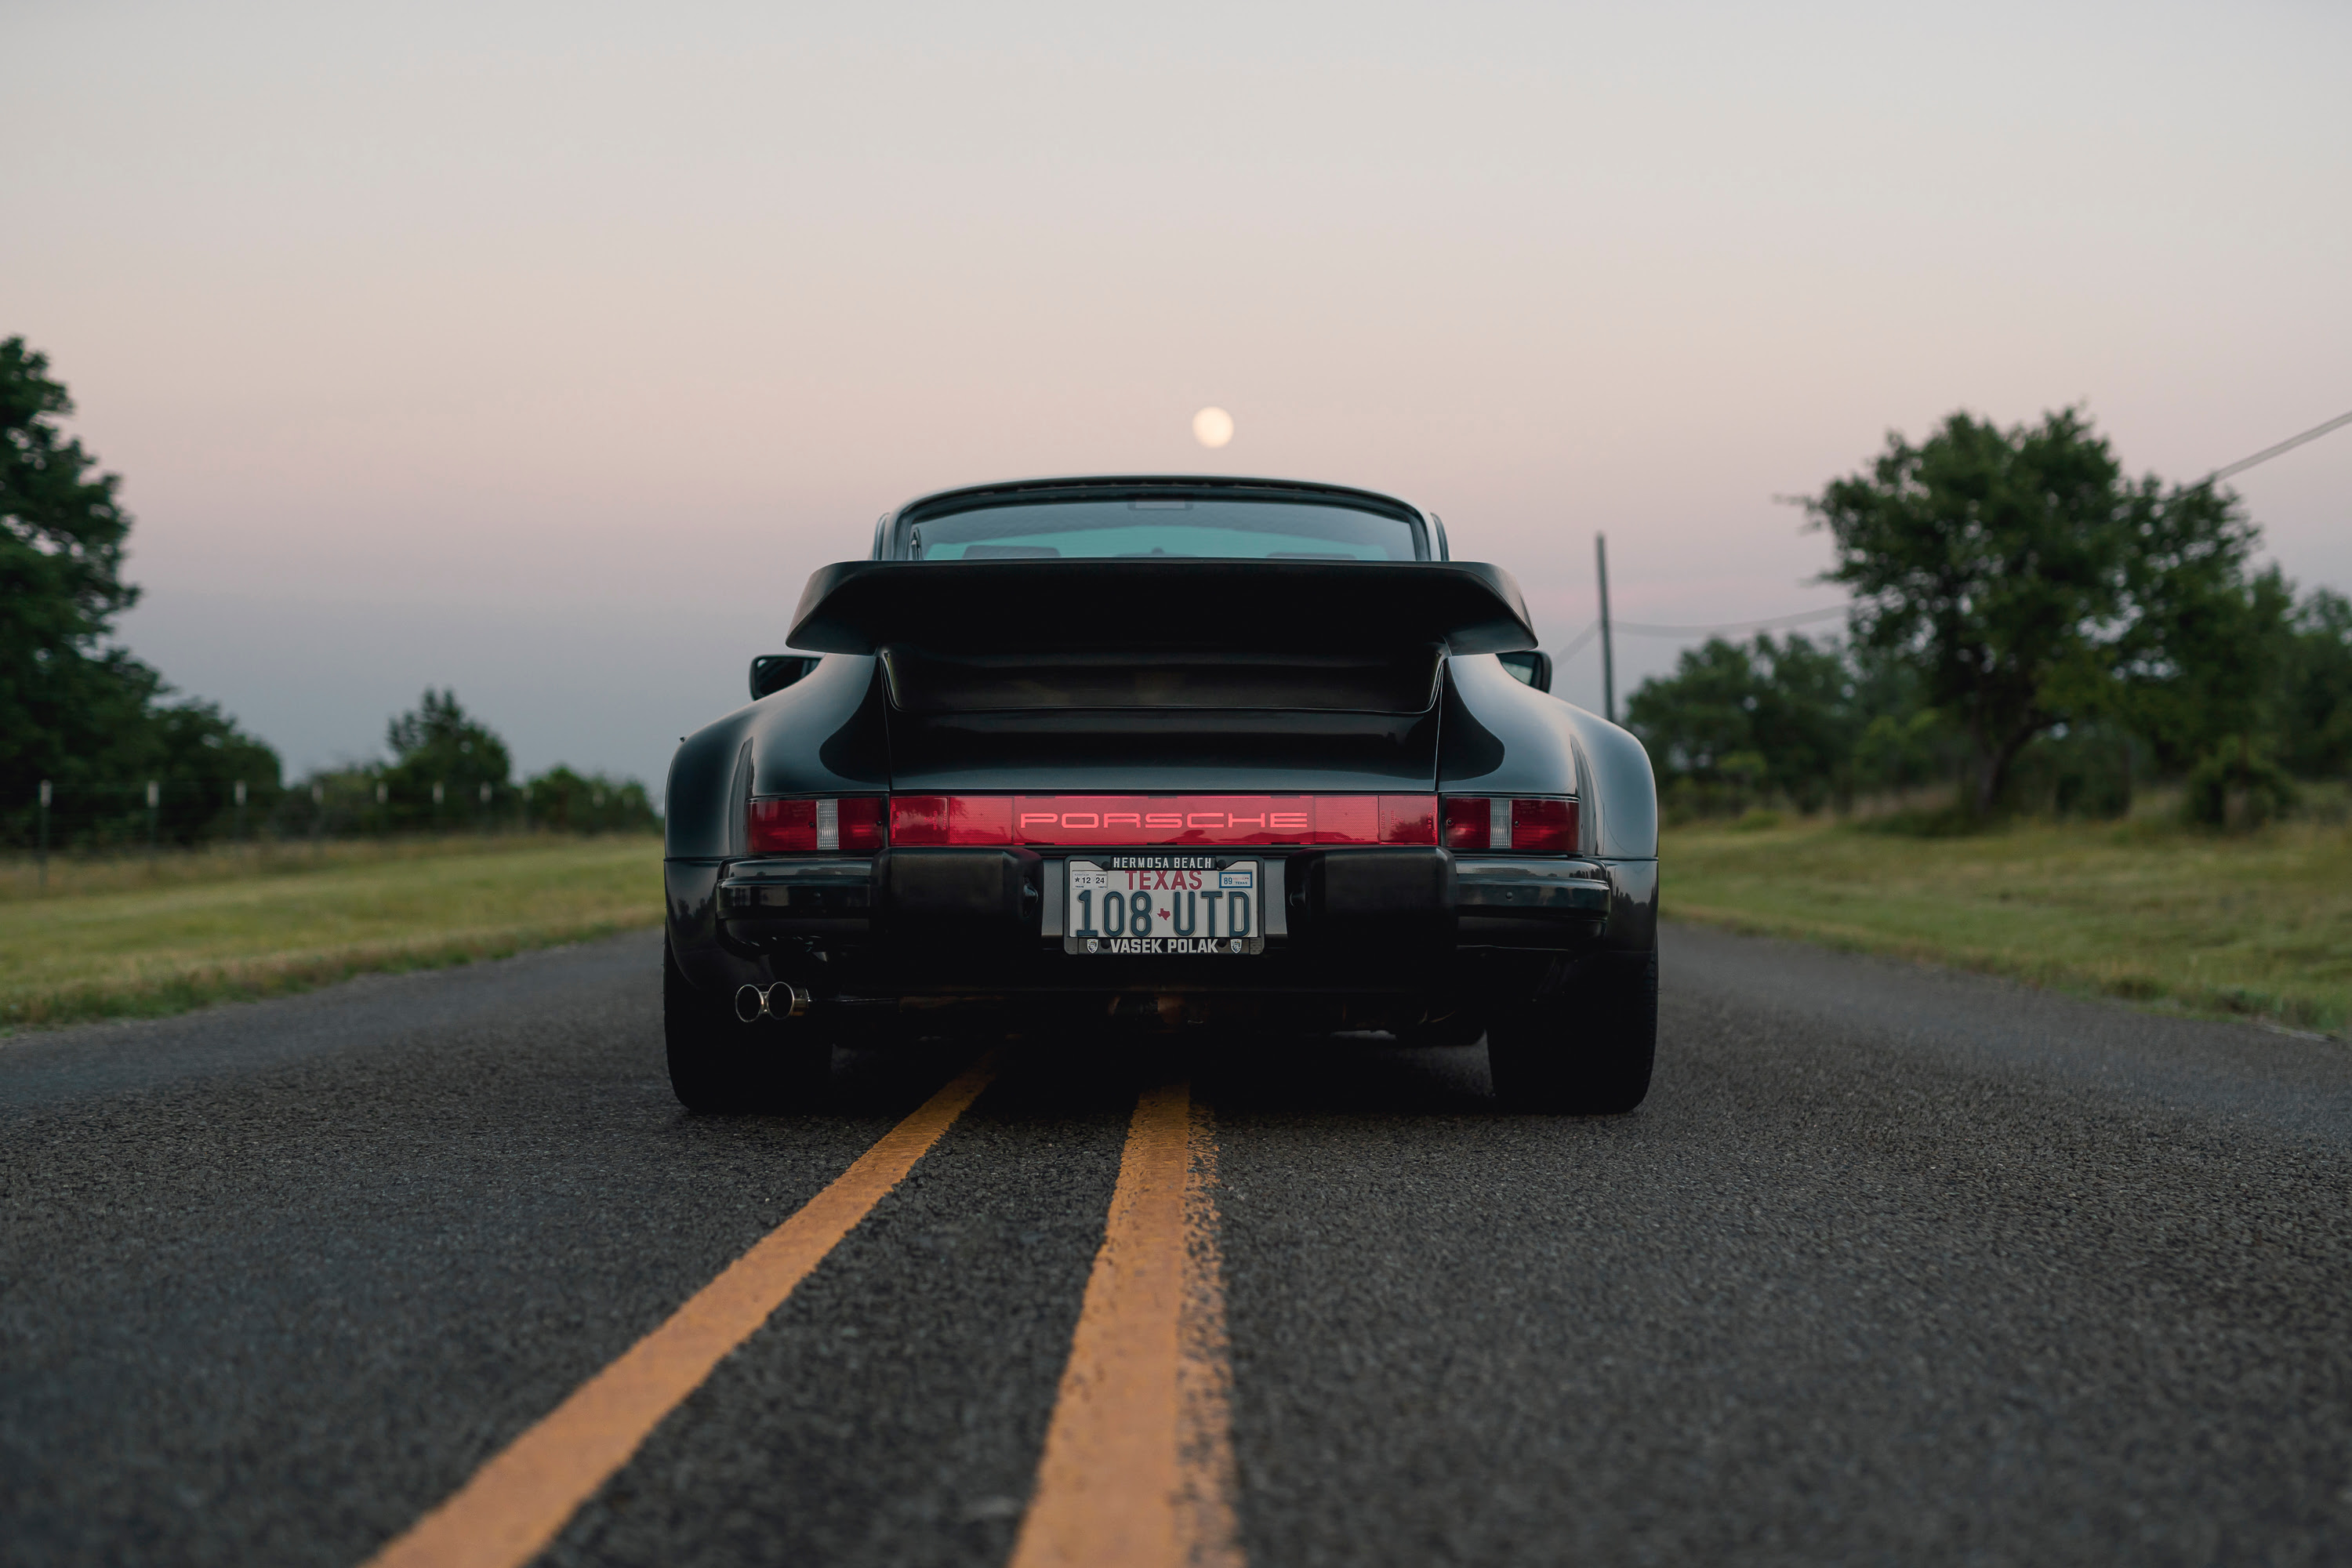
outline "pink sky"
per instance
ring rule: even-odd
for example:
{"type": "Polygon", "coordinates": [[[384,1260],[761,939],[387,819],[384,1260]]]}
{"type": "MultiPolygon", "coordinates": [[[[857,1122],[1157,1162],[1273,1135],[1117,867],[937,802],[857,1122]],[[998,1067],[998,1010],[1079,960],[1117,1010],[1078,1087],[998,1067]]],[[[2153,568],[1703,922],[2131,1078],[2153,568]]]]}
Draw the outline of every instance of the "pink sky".
{"type": "MultiPolygon", "coordinates": [[[[422,685],[454,684],[536,770],[560,759],[659,779],[675,737],[738,701],[747,657],[774,648],[808,570],[865,551],[875,515],[921,489],[1012,474],[1146,468],[1305,475],[1395,489],[1444,514],[1458,553],[1516,571],[1554,646],[1591,616],[1591,532],[1607,529],[1620,616],[1675,624],[1763,616],[1825,604],[1822,543],[1780,504],[1960,405],[2011,422],[2081,401],[2135,467],[2186,479],[2352,407],[2351,11],[2282,5],[2192,6],[1192,8],[388,7],[15,5],[0,22],[16,132],[0,258],[0,327],[48,352],[138,520],[129,643],[189,691],[221,700],[301,766],[368,753],[422,685]],[[1190,416],[1213,402],[1239,426],[1220,453],[1192,442],[1190,416]]],[[[2304,583],[2352,590],[2352,428],[2239,480],[2276,559],[2304,583]]],[[[1626,638],[1620,686],[1672,665],[1675,642],[1626,638]]],[[[1586,654],[1561,689],[1597,707],[1597,660],[1586,654]]]]}

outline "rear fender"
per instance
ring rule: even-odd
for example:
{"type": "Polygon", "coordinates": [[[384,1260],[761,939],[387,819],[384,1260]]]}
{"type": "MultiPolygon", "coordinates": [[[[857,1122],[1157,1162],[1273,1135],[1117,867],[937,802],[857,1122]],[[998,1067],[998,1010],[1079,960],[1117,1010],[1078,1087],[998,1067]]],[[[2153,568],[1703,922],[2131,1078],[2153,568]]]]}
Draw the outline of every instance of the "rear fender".
{"type": "Polygon", "coordinates": [[[673,759],[666,804],[666,857],[672,858],[722,858],[740,854],[745,804],[751,795],[879,793],[889,786],[879,675],[870,656],[827,656],[803,679],[711,722],[683,741],[673,759]]]}
{"type": "Polygon", "coordinates": [[[764,959],[729,948],[718,927],[715,891],[727,862],[745,855],[747,803],[753,794],[880,793],[888,787],[880,679],[872,657],[827,656],[802,680],[725,715],[683,740],[673,758],[665,804],[665,916],[671,947],[682,973],[699,990],[726,990],[765,975],[764,959]]]}
{"type": "Polygon", "coordinates": [[[1623,728],[1519,681],[1493,656],[1467,656],[1447,660],[1439,778],[1440,792],[1501,795],[1574,793],[1579,802],[1579,853],[1606,866],[1612,890],[1606,946],[1643,952],[1654,946],[1658,901],[1658,818],[1654,776],[1645,749],[1623,728]]]}
{"type": "Polygon", "coordinates": [[[1518,680],[1493,656],[1456,656],[1447,661],[1438,785],[1441,792],[1500,795],[1576,795],[1580,804],[1580,853],[1610,859],[1654,859],[1657,853],[1657,814],[1654,777],[1645,751],[1630,731],[1518,680]]]}

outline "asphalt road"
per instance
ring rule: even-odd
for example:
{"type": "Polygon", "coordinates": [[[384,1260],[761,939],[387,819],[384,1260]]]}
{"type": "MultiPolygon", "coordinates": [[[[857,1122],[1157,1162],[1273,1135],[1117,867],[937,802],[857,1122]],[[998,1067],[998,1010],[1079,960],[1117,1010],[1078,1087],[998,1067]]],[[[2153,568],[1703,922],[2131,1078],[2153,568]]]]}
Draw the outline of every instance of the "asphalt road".
{"type": "MultiPolygon", "coordinates": [[[[1480,1052],[1195,1050],[1182,1064],[1217,1122],[1241,1542],[1252,1563],[2352,1563],[2352,1047],[2232,1026],[2172,1020],[1870,960],[1677,928],[1667,934],[1659,1084],[1636,1115],[1593,1121],[1497,1115],[1480,1052]]],[[[961,1065],[952,1058],[842,1058],[829,1111],[798,1119],[693,1119],[670,1100],[658,1051],[656,938],[645,934],[469,969],[360,982],[305,997],[0,1042],[0,1558],[9,1563],[360,1563],[827,1184],[961,1065]]],[[[1009,1056],[999,1081],[568,1526],[545,1560],[560,1563],[1003,1563],[1028,1496],[1149,1053],[1109,1037],[1079,1050],[1009,1056]]]]}

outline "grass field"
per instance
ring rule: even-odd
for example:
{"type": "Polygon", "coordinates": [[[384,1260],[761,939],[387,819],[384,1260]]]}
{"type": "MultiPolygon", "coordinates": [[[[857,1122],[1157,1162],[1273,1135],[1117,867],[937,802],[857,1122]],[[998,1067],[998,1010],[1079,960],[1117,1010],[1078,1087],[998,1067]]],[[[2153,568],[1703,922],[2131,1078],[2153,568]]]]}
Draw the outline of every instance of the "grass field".
{"type": "Polygon", "coordinates": [[[229,848],[103,862],[53,861],[45,894],[29,862],[12,864],[0,880],[0,1029],[179,1011],[209,1002],[293,991],[364,972],[430,967],[496,956],[657,923],[662,909],[658,837],[520,836],[245,849],[229,848]]]}
{"type": "Polygon", "coordinates": [[[1663,910],[1669,917],[2000,973],[2057,988],[2116,996],[2202,1014],[2250,1016],[2300,1029],[2344,1035],[2352,1008],[2352,831],[2341,823],[2289,822],[2247,835],[2214,835],[2155,820],[2091,825],[2021,824],[1978,836],[1924,839],[1825,821],[1670,829],[1662,845],[1663,910]]]}

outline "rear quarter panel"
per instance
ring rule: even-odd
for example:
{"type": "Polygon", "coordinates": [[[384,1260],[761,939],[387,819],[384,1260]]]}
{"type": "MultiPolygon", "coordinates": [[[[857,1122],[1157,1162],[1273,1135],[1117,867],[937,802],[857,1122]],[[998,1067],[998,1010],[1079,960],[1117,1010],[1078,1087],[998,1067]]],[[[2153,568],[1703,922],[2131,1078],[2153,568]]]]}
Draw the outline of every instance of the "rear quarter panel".
{"type": "Polygon", "coordinates": [[[800,681],[718,719],[685,739],[673,757],[666,799],[665,851],[666,909],[670,939],[682,970],[698,985],[721,984],[735,976],[716,946],[715,890],[722,864],[745,853],[745,803],[752,794],[868,793],[887,789],[888,770],[877,661],[869,656],[830,655],[800,681]]]}
{"type": "Polygon", "coordinates": [[[1619,726],[1517,680],[1493,655],[1454,657],[1447,662],[1439,789],[1467,794],[1574,794],[1579,797],[1580,852],[1607,865],[1615,889],[1609,940],[1611,946],[1644,949],[1655,944],[1658,820],[1654,777],[1646,752],[1636,738],[1619,726]]]}

